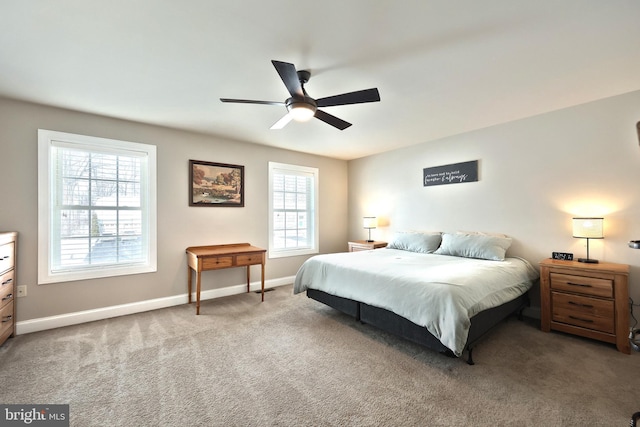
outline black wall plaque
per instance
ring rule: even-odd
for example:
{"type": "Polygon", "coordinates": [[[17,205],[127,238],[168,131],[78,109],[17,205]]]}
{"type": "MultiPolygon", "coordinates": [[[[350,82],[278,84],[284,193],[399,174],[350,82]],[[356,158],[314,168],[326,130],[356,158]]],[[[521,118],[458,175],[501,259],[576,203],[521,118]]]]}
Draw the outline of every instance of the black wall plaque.
{"type": "Polygon", "coordinates": [[[423,185],[426,186],[442,185],[466,182],[473,182],[478,181],[478,160],[472,161],[433,167],[423,169],[423,185]]]}

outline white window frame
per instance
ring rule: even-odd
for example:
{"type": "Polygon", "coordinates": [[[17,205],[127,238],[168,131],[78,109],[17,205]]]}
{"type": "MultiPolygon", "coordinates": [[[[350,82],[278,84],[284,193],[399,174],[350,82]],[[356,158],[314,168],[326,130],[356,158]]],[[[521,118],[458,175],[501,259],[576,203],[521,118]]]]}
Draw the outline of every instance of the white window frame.
{"type": "Polygon", "coordinates": [[[277,258],[315,254],[319,253],[319,169],[317,168],[273,162],[269,162],[269,249],[268,253],[270,258],[277,258]],[[273,178],[276,173],[281,173],[295,175],[301,175],[309,177],[313,180],[311,188],[313,193],[309,199],[310,205],[307,210],[308,225],[307,228],[311,235],[308,241],[310,247],[300,248],[274,248],[275,239],[274,232],[274,197],[273,178]]]}
{"type": "Polygon", "coordinates": [[[153,272],[157,272],[157,244],[156,147],[152,145],[39,129],[38,134],[38,284],[43,284],[100,278],[153,272]],[[52,236],[56,235],[53,223],[55,209],[54,188],[56,181],[53,154],[56,147],[78,147],[82,150],[139,156],[147,160],[142,162],[141,181],[142,245],[146,255],[146,260],[142,262],[101,266],[84,266],[76,268],[52,271],[51,259],[54,254],[52,236]]]}

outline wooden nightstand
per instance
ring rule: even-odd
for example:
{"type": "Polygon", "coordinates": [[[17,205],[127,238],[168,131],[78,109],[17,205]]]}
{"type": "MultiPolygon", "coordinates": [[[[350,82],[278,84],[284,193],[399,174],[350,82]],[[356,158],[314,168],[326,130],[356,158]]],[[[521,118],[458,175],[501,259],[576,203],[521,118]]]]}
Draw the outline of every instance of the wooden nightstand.
{"type": "Polygon", "coordinates": [[[618,350],[630,355],[629,328],[628,265],[603,262],[595,264],[588,264],[575,261],[567,261],[548,259],[540,262],[541,316],[541,329],[546,332],[555,330],[616,344],[618,350]]]}
{"type": "Polygon", "coordinates": [[[368,242],[365,240],[357,240],[348,242],[349,252],[352,252],[368,250],[383,248],[387,246],[387,242],[379,241],[368,242]]]}

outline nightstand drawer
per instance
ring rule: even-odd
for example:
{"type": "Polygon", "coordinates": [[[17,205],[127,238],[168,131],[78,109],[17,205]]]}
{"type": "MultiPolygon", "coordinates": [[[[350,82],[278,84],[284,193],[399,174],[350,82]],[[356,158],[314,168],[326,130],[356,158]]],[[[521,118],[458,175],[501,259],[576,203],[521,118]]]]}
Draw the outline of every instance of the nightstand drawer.
{"type": "Polygon", "coordinates": [[[609,279],[604,279],[593,277],[555,273],[550,273],[551,289],[571,292],[601,297],[609,298],[613,298],[613,281],[609,279]]]}
{"type": "Polygon", "coordinates": [[[552,301],[553,321],[571,324],[608,333],[614,333],[614,304],[613,300],[604,300],[562,293],[551,292],[552,301]]]}

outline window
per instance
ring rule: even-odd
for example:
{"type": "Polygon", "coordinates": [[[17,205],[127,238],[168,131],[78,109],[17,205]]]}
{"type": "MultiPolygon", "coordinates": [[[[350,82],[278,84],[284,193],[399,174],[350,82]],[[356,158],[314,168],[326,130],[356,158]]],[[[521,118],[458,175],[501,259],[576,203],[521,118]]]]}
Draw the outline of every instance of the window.
{"type": "Polygon", "coordinates": [[[45,130],[38,130],[38,225],[38,284],[151,272],[156,271],[156,146],[45,130]]]}
{"type": "Polygon", "coordinates": [[[318,253],[318,218],[317,214],[318,204],[318,169],[314,168],[269,162],[269,257],[274,258],[318,253]]]}

